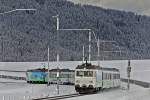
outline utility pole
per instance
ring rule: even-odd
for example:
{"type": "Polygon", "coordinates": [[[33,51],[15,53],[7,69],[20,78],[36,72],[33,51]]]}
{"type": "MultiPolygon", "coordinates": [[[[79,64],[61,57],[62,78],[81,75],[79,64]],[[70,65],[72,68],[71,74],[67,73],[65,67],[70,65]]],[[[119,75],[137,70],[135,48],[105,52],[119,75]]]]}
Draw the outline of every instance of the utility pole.
{"type": "Polygon", "coordinates": [[[58,15],[56,16],[57,22],[57,93],[59,96],[59,64],[60,58],[59,51],[60,47],[59,42],[59,16],[58,15]]]}
{"type": "Polygon", "coordinates": [[[127,87],[128,91],[130,88],[130,77],[131,69],[130,60],[128,60],[128,64],[127,71],[128,82],[127,87]]]}
{"type": "MultiPolygon", "coordinates": [[[[66,29],[60,29],[59,24],[61,23],[59,22],[59,16],[57,15],[56,16],[53,16],[53,18],[56,18],[57,19],[57,32],[59,31],[88,31],[89,32],[89,62],[91,62],[91,35],[92,35],[92,32],[91,29],[68,29],[66,28],[66,29]]],[[[58,58],[60,58],[58,57],[59,55],[57,55],[58,58]]],[[[57,37],[60,37],[57,35],[57,37]]],[[[57,33],[57,34],[59,34],[57,33]]],[[[57,39],[58,40],[58,39],[57,39]]]]}
{"type": "Polygon", "coordinates": [[[58,67],[57,72],[57,77],[56,75],[57,79],[57,93],[59,96],[59,83],[60,71],[58,67]]]}
{"type": "Polygon", "coordinates": [[[57,24],[56,28],[57,32],[57,59],[56,57],[57,61],[57,76],[56,74],[57,80],[57,94],[59,94],[59,73],[60,75],[59,70],[59,63],[60,59],[59,50],[60,49],[59,46],[59,29],[60,31],[59,26],[59,15],[55,15],[57,16],[53,16],[53,18],[56,18],[57,24]]]}
{"type": "Polygon", "coordinates": [[[50,81],[49,77],[50,79],[50,74],[49,69],[50,71],[49,64],[49,45],[48,47],[48,75],[47,79],[48,81],[47,86],[51,85],[50,84],[49,81],[50,81]]]}
{"type": "Polygon", "coordinates": [[[89,63],[91,63],[91,31],[89,31],[89,63]]]}
{"type": "Polygon", "coordinates": [[[83,55],[82,59],[82,63],[84,63],[85,59],[85,52],[84,54],[85,50],[84,45],[83,46],[83,53],[82,57],[83,55]]]}
{"type": "Polygon", "coordinates": [[[4,53],[3,55],[4,51],[3,46],[4,48],[3,43],[3,36],[1,36],[1,59],[3,63],[4,59],[4,53]]]}
{"type": "Polygon", "coordinates": [[[98,52],[98,66],[100,66],[100,42],[99,37],[97,42],[98,52]]]}

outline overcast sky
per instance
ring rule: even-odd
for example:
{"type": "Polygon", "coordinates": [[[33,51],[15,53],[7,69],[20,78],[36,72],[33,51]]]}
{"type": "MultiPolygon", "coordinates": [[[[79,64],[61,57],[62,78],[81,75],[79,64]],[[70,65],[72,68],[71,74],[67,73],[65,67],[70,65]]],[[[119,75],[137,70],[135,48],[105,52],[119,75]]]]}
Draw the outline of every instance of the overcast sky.
{"type": "Polygon", "coordinates": [[[89,4],[95,5],[97,6],[101,6],[105,8],[110,8],[114,9],[123,10],[135,12],[139,14],[143,14],[148,15],[150,16],[150,0],[69,0],[67,1],[72,1],[76,3],[89,4]]]}

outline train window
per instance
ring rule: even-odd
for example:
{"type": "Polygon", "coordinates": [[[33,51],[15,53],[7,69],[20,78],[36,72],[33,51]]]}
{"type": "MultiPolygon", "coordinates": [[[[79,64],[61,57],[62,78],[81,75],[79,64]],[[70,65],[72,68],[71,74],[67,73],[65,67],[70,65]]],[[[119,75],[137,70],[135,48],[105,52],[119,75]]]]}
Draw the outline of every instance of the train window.
{"type": "Polygon", "coordinates": [[[111,74],[109,74],[108,73],[109,77],[108,79],[110,80],[111,74]]]}
{"type": "Polygon", "coordinates": [[[118,74],[116,74],[116,79],[118,79],[118,74]]]}
{"type": "Polygon", "coordinates": [[[84,72],[82,71],[77,71],[76,76],[82,76],[80,77],[84,76],[84,72]]]}
{"type": "Polygon", "coordinates": [[[116,74],[112,75],[114,76],[114,79],[116,79],[116,74]]]}
{"type": "Polygon", "coordinates": [[[50,74],[51,79],[52,78],[56,78],[56,74],[50,74]]]}
{"type": "Polygon", "coordinates": [[[77,71],[76,76],[82,76],[89,77],[93,77],[93,71],[77,71]]]}
{"type": "Polygon", "coordinates": [[[96,72],[94,70],[93,75],[95,78],[96,76],[96,72]]]}
{"type": "Polygon", "coordinates": [[[93,71],[85,71],[84,74],[85,77],[93,77],[93,71]]]}
{"type": "Polygon", "coordinates": [[[103,80],[106,80],[107,78],[107,73],[103,73],[103,80]]]}
{"type": "Polygon", "coordinates": [[[112,74],[110,74],[110,80],[112,80],[112,74]]]}
{"type": "Polygon", "coordinates": [[[120,79],[120,74],[117,74],[117,79],[120,79]]]}
{"type": "Polygon", "coordinates": [[[107,72],[106,74],[106,80],[110,79],[109,78],[109,76],[107,72]]]}
{"type": "Polygon", "coordinates": [[[106,74],[104,72],[103,74],[103,80],[107,79],[106,78],[106,74]]]}

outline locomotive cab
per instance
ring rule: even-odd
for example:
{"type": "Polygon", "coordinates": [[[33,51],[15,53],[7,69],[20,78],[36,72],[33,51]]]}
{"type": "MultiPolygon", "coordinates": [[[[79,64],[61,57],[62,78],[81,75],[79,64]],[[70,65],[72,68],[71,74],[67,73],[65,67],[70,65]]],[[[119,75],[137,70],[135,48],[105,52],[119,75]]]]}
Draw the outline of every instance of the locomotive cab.
{"type": "Polygon", "coordinates": [[[119,87],[120,85],[120,73],[118,69],[114,68],[105,68],[107,67],[103,68],[95,65],[93,65],[89,63],[85,63],[81,65],[78,65],[75,70],[75,90],[80,93],[89,93],[96,92],[102,89],[108,88],[119,87]]]}
{"type": "Polygon", "coordinates": [[[98,66],[91,65],[90,63],[84,63],[86,64],[78,65],[78,66],[75,71],[75,90],[80,93],[92,92],[96,91],[96,86],[95,88],[96,84],[96,71],[98,70],[96,70],[98,66]]]}

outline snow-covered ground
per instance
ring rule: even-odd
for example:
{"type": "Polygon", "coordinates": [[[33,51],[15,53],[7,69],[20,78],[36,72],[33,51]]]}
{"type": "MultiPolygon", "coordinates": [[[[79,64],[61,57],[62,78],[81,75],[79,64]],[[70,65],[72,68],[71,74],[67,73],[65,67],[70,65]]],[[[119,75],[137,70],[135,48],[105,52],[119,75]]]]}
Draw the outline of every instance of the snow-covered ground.
{"type": "MultiPolygon", "coordinates": [[[[28,98],[39,98],[49,96],[53,96],[58,95],[57,92],[57,87],[56,85],[52,85],[48,86],[44,84],[28,84],[25,82],[19,82],[17,83],[0,83],[0,100],[28,100],[28,98]]],[[[59,95],[74,93],[75,93],[74,86],[69,86],[59,85],[60,93],[59,95]]],[[[11,81],[10,79],[8,82],[11,81]]]]}
{"type": "MultiPolygon", "coordinates": [[[[39,98],[49,96],[53,96],[57,95],[57,85],[52,85],[48,86],[43,84],[43,85],[36,84],[18,83],[4,83],[6,84],[0,83],[0,100],[28,100],[32,98],[39,98]]],[[[131,85],[131,89],[129,91],[125,89],[126,85],[127,84],[123,83],[121,84],[121,88],[113,89],[109,89],[96,93],[98,94],[94,94],[78,97],[66,99],[67,100],[102,100],[142,100],[149,100],[150,96],[150,89],[143,88],[139,86],[133,85],[131,85]]],[[[59,95],[74,93],[75,93],[74,86],[68,86],[60,85],[59,90],[60,88],[60,93],[59,95]]]]}

